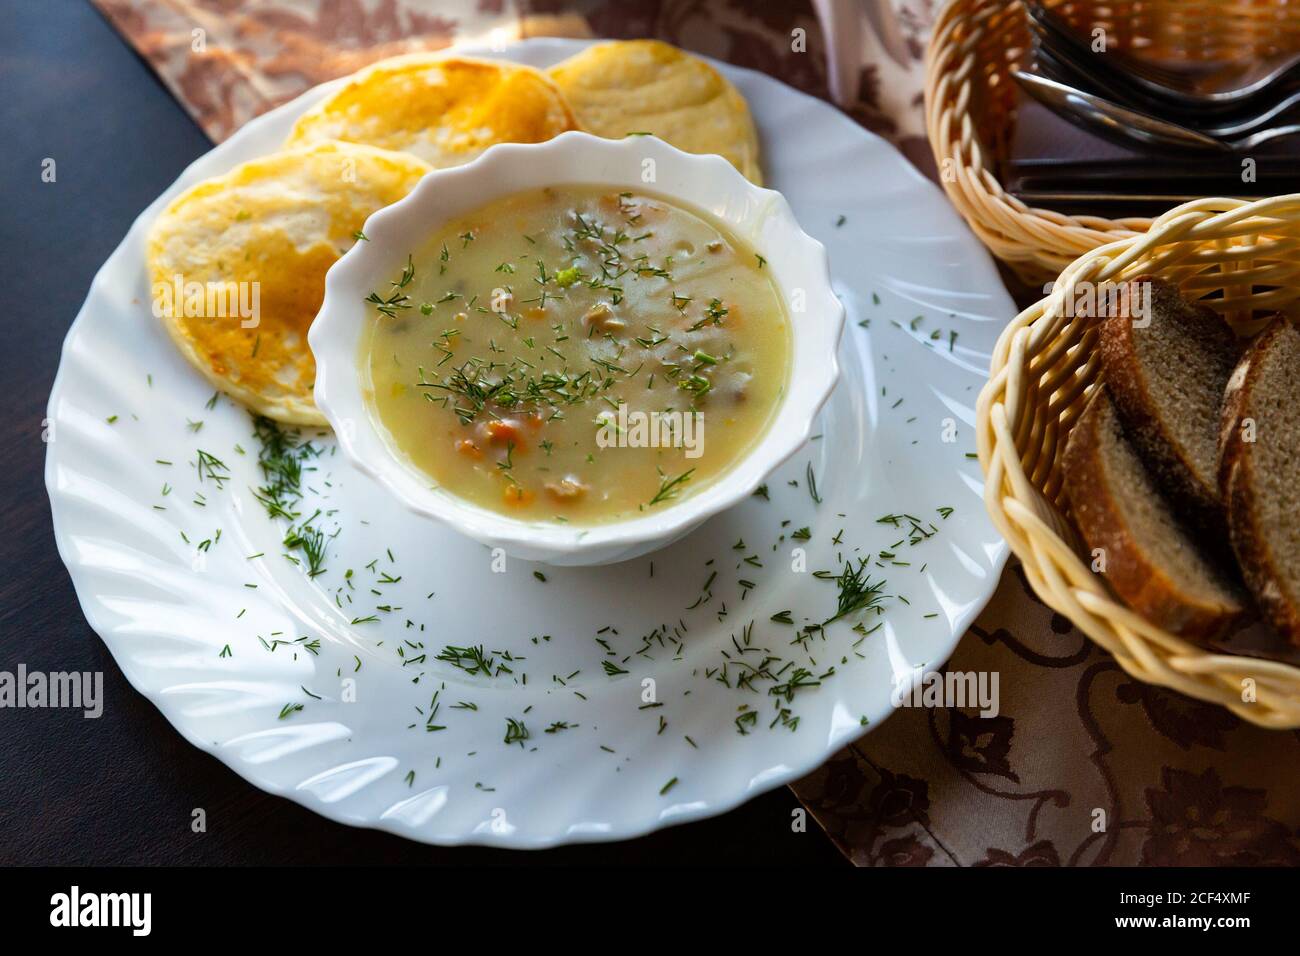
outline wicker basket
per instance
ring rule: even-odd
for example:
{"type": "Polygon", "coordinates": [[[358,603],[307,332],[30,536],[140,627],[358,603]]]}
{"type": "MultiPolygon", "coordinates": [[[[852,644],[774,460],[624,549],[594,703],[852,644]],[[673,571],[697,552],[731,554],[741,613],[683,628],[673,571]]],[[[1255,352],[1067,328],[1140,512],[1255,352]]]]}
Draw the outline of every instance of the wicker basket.
{"type": "Polygon", "coordinates": [[[1149,624],[1117,601],[1081,556],[1084,552],[1067,517],[1061,463],[1068,434],[1100,380],[1096,318],[1071,317],[1068,305],[1092,283],[1120,282],[1142,274],[1158,274],[1178,284],[1187,296],[1203,299],[1243,335],[1258,330],[1265,312],[1291,309],[1300,294],[1300,194],[1252,202],[1210,198],[1183,205],[1154,220],[1149,231],[1090,251],[1065,268],[1050,295],[1016,317],[1002,334],[993,353],[990,378],[977,404],[978,454],[986,476],[985,501],[993,520],[1023,564],[1029,582],[1040,597],[1115,656],[1130,676],[1225,706],[1249,722],[1276,728],[1300,728],[1300,668],[1279,662],[1205,650],[1149,624]],[[1252,680],[1258,698],[1252,703],[1243,699],[1243,681],[1252,680]]]}
{"type": "MultiPolygon", "coordinates": [[[[1152,222],[1144,217],[1113,220],[1086,216],[1069,216],[1028,206],[1004,192],[993,172],[1008,150],[1014,125],[1017,88],[1009,73],[1022,62],[1030,42],[1022,0],[951,0],[938,15],[927,52],[925,94],[927,131],[946,193],[982,241],[1028,282],[1040,284],[1060,273],[1073,259],[1099,246],[1146,231],[1152,222]]],[[[1283,0],[1111,0],[1103,3],[1072,0],[1045,0],[1047,4],[1085,32],[1104,27],[1108,43],[1158,60],[1197,61],[1259,57],[1300,49],[1300,3],[1283,0]]]]}

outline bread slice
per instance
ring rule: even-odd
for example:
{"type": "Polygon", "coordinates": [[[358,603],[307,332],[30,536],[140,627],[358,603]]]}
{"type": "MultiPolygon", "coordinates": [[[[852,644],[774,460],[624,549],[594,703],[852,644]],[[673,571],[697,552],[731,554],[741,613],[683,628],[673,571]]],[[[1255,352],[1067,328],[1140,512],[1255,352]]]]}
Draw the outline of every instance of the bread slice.
{"type": "Polygon", "coordinates": [[[1220,478],[1227,510],[1232,545],[1246,582],[1267,618],[1284,638],[1300,646],[1300,523],[1293,508],[1300,485],[1300,331],[1281,318],[1256,337],[1236,367],[1228,387],[1222,416],[1220,478]]]}
{"type": "Polygon", "coordinates": [[[1107,391],[1101,388],[1071,432],[1063,463],[1065,484],[1076,526],[1090,549],[1100,552],[1103,574],[1113,590],[1130,608],[1157,626],[1194,641],[1205,642],[1221,638],[1243,621],[1247,614],[1245,598],[1232,576],[1207,555],[1177,518],[1126,435],[1107,391]]]}
{"type": "Polygon", "coordinates": [[[1159,484],[1177,507],[1186,511],[1188,522],[1226,547],[1226,524],[1218,480],[1218,426],[1224,390],[1239,354],[1236,336],[1213,310],[1185,300],[1175,285],[1158,278],[1146,276],[1128,282],[1120,299],[1121,307],[1103,320],[1100,345],[1105,380],[1126,432],[1159,484]]]}

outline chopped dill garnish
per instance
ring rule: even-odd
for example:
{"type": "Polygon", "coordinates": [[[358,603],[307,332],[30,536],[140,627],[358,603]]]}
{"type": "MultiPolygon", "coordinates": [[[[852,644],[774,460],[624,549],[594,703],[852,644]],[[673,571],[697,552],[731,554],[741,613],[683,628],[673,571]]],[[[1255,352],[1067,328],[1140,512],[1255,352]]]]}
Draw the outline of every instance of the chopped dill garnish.
{"type": "Polygon", "coordinates": [[[839,589],[836,613],[824,622],[824,626],[855,612],[868,609],[881,611],[882,590],[885,583],[883,579],[872,583],[869,576],[865,571],[867,559],[861,559],[857,568],[853,567],[851,562],[846,562],[842,573],[834,579],[839,589]]]}
{"type": "Polygon", "coordinates": [[[224,487],[224,482],[230,479],[228,467],[220,459],[201,449],[197,449],[197,469],[200,482],[206,479],[213,481],[219,489],[224,487]]]}
{"type": "Polygon", "coordinates": [[[518,743],[522,749],[525,740],[530,739],[530,734],[524,722],[515,718],[507,718],[507,725],[504,739],[504,743],[508,745],[518,743]]]}
{"type": "Polygon", "coordinates": [[[301,487],[303,463],[320,455],[320,448],[307,441],[301,441],[299,432],[287,430],[273,420],[259,416],[254,418],[254,432],[259,444],[258,463],[263,475],[264,484],[255,489],[254,495],[272,518],[280,517],[293,522],[298,516],[294,508],[302,495],[301,487]]]}
{"type": "Polygon", "coordinates": [[[323,573],[328,536],[313,524],[321,515],[319,509],[309,518],[296,524],[300,515],[296,508],[302,496],[302,475],[304,462],[320,455],[320,448],[308,441],[302,441],[298,432],[285,429],[270,419],[258,416],[254,418],[254,433],[259,442],[258,462],[265,483],[254,490],[254,497],[264,508],[271,519],[282,518],[291,523],[283,540],[283,546],[290,551],[300,551],[305,558],[309,578],[323,573]]]}
{"type": "Polygon", "coordinates": [[[689,481],[695,469],[691,468],[679,475],[671,478],[660,471],[661,483],[659,489],[653,498],[648,502],[648,506],[652,506],[676,497],[682,485],[689,481]]]}
{"type": "Polygon", "coordinates": [[[308,577],[315,577],[324,572],[323,563],[326,552],[326,535],[321,531],[312,527],[310,522],[321,513],[317,511],[313,517],[296,528],[290,527],[283,541],[283,545],[290,550],[301,550],[307,561],[308,577]]]}
{"type": "Polygon", "coordinates": [[[375,305],[376,311],[390,318],[396,318],[397,311],[410,309],[409,297],[398,288],[386,298],[373,291],[366,296],[365,302],[375,305]]]}
{"type": "Polygon", "coordinates": [[[774,685],[769,688],[769,695],[784,698],[788,704],[793,701],[795,694],[798,690],[820,686],[821,681],[810,671],[802,667],[797,667],[785,683],[774,685]]]}
{"type": "Polygon", "coordinates": [[[481,674],[488,676],[493,676],[494,659],[489,656],[485,656],[483,645],[463,647],[448,645],[436,656],[437,660],[449,663],[470,675],[481,674]]]}
{"type": "Polygon", "coordinates": [[[806,478],[808,490],[811,497],[815,504],[822,504],[822,499],[818,492],[817,488],[815,475],[811,461],[807,464],[806,474],[806,478]]]}

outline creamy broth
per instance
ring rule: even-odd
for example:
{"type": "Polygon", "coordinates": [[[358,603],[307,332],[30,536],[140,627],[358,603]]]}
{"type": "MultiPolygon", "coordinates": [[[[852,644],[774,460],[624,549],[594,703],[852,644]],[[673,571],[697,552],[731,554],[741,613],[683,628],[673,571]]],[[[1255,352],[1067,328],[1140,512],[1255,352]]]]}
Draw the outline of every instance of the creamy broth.
{"type": "Polygon", "coordinates": [[[740,461],[768,428],[787,385],[792,335],[783,301],[764,261],[749,248],[700,216],[654,195],[580,186],[534,190],[503,198],[440,228],[392,280],[369,297],[370,321],[359,358],[370,383],[370,409],[396,449],[440,486],[472,503],[519,518],[590,525],[652,513],[705,487],[740,461]]]}

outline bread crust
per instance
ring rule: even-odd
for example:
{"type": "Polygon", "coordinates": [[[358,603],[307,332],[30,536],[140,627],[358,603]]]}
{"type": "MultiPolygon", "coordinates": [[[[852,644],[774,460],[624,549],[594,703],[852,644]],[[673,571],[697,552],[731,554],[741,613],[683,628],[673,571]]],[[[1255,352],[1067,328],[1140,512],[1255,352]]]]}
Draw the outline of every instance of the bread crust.
{"type": "Polygon", "coordinates": [[[1259,443],[1244,440],[1243,420],[1251,415],[1254,404],[1254,391],[1259,386],[1264,355],[1284,336],[1300,334],[1283,319],[1278,318],[1255,338],[1242,357],[1229,381],[1222,411],[1219,444],[1219,481],[1226,507],[1231,544],[1246,583],[1264,614],[1276,630],[1291,643],[1300,646],[1300,608],[1286,596],[1280,566],[1281,556],[1274,553],[1268,537],[1269,524],[1260,517],[1255,490],[1255,452],[1259,443]]]}
{"type": "Polygon", "coordinates": [[[1106,383],[1125,431],[1165,493],[1189,513],[1190,521],[1213,542],[1227,542],[1227,523],[1216,475],[1198,476],[1197,467],[1163,419],[1151,389],[1150,372],[1139,359],[1133,313],[1130,306],[1144,284],[1151,284],[1153,311],[1175,307],[1189,311],[1200,323],[1197,334],[1217,340],[1217,346],[1235,354],[1235,336],[1213,309],[1185,302],[1176,286],[1157,276],[1140,276],[1127,283],[1121,301],[1124,308],[1102,320],[1100,336],[1100,348],[1106,383]]]}
{"type": "Polygon", "coordinates": [[[1110,469],[1106,466],[1102,429],[1106,427],[1106,416],[1115,414],[1107,390],[1100,388],[1070,434],[1063,462],[1065,486],[1076,526],[1090,549],[1103,549],[1106,563],[1103,575],[1113,591],[1134,611],[1155,625],[1195,642],[1215,642],[1240,625],[1249,613],[1243,605],[1226,606],[1200,593],[1183,591],[1143,546],[1138,530],[1131,527],[1118,502],[1128,490],[1112,487],[1110,469]]]}

